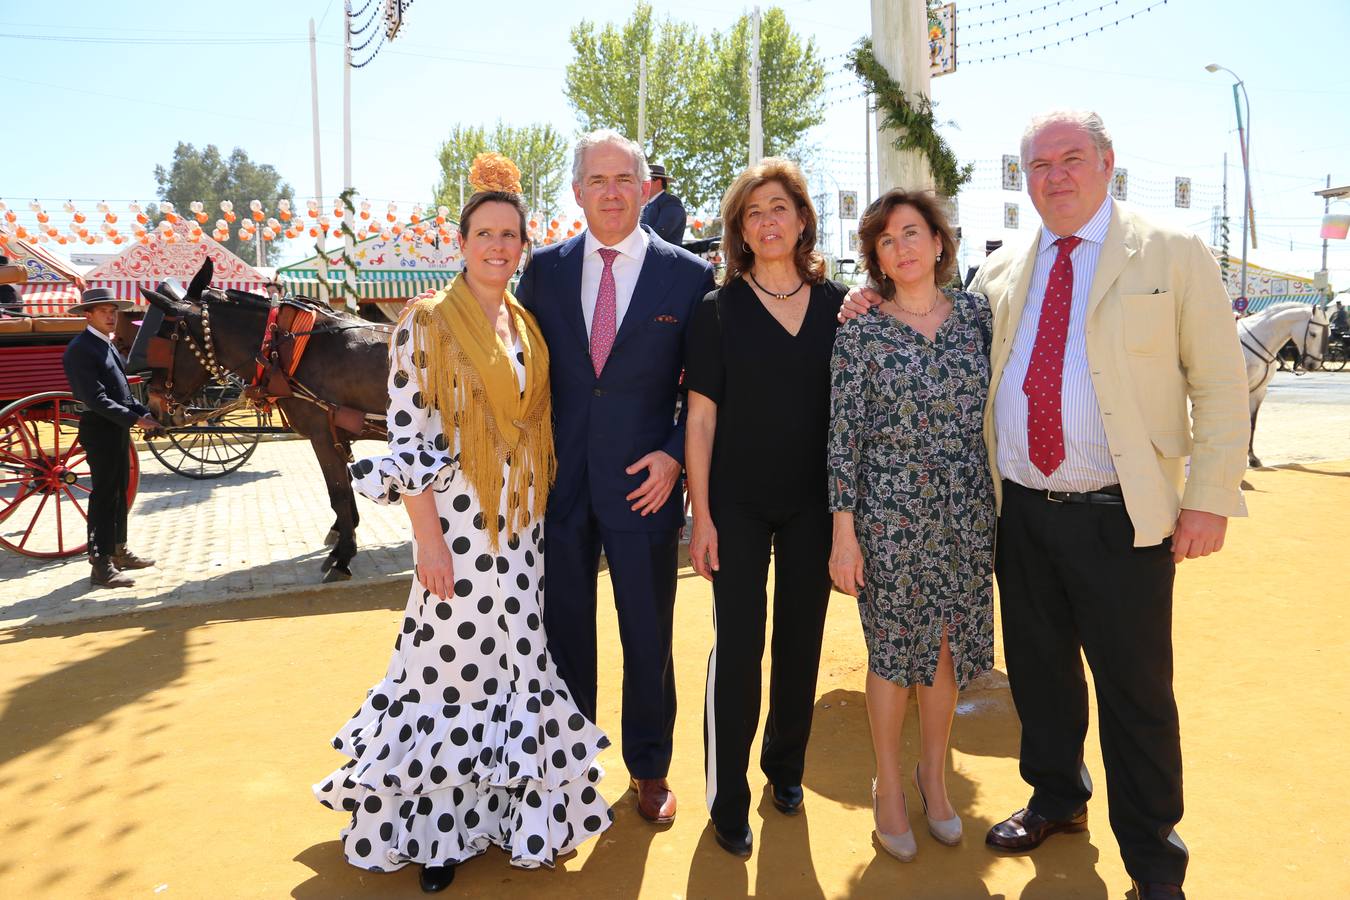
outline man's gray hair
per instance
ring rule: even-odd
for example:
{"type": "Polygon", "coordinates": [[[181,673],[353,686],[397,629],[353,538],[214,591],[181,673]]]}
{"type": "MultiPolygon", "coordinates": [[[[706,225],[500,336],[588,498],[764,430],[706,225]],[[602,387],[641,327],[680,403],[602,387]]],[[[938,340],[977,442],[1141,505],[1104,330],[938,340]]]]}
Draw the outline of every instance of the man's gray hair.
{"type": "Polygon", "coordinates": [[[613,144],[628,152],[635,161],[634,173],[639,181],[646,182],[651,180],[650,169],[644,152],[641,146],[613,129],[605,128],[584,134],[575,145],[572,170],[572,183],[581,184],[585,154],[591,149],[602,144],[613,144]]]}
{"type": "Polygon", "coordinates": [[[1023,166],[1027,164],[1028,151],[1034,138],[1047,127],[1054,124],[1067,124],[1079,128],[1088,134],[1103,161],[1107,152],[1113,149],[1112,140],[1100,116],[1095,111],[1075,109],[1057,109],[1033,117],[1022,136],[1020,151],[1023,166]]]}

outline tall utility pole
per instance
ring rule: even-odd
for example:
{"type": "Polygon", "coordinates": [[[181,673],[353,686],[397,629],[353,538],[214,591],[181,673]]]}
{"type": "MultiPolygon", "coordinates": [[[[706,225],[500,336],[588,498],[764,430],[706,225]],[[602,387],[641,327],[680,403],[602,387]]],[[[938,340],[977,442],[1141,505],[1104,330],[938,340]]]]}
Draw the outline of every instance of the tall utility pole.
{"type": "MultiPolygon", "coordinates": [[[[322,208],[323,200],[321,167],[321,156],[319,122],[319,109],[317,71],[317,52],[315,23],[312,17],[309,21],[309,41],[312,95],[311,102],[314,168],[315,198],[322,208]]],[[[327,261],[324,230],[319,228],[317,241],[319,285],[318,290],[320,302],[327,304],[329,300],[327,285],[327,261]]]]}
{"type": "Polygon", "coordinates": [[[865,189],[864,194],[867,207],[872,203],[872,152],[871,154],[873,129],[872,118],[872,99],[870,94],[864,93],[865,124],[865,162],[864,175],[865,189]]]}
{"type": "Polygon", "coordinates": [[[764,156],[761,110],[760,87],[760,15],[759,6],[754,6],[752,16],[752,25],[750,67],[749,139],[749,164],[753,166],[759,162],[764,156]]]}
{"type": "MultiPolygon", "coordinates": [[[[350,0],[345,0],[344,35],[343,94],[344,134],[344,194],[350,198],[352,189],[351,74],[352,68],[351,25],[352,8],[350,0]]],[[[345,209],[343,218],[344,252],[344,305],[355,311],[357,307],[357,279],[353,262],[354,248],[352,214],[351,209],[345,209]]]]}
{"type": "Polygon", "coordinates": [[[645,149],[646,125],[647,66],[646,55],[642,54],[639,61],[639,94],[637,136],[637,144],[645,149]]]}
{"type": "MultiPolygon", "coordinates": [[[[912,97],[931,97],[928,45],[928,20],[925,0],[871,0],[872,39],[874,55],[906,94],[912,97]]],[[[896,134],[877,132],[879,185],[881,189],[933,190],[934,184],[932,172],[926,158],[916,151],[899,151],[893,145],[896,134]]]]}

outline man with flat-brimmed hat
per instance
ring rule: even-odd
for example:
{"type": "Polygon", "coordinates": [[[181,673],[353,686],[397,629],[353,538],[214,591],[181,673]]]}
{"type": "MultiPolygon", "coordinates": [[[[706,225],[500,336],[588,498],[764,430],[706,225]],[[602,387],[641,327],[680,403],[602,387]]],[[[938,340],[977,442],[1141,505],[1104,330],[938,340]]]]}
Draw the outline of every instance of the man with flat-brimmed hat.
{"type": "Polygon", "coordinates": [[[127,535],[130,428],[139,427],[148,433],[162,430],[148,409],[134,398],[124,372],[122,360],[112,342],[119,311],[133,308],[133,302],[117,299],[111,289],[95,288],[83,291],[80,302],[68,308],[71,315],[83,315],[89,327],[71,341],[63,356],[63,367],[73,394],[86,408],[80,417],[79,436],[90,466],[91,488],[88,504],[88,553],[92,566],[91,583],[97,586],[123,587],[134,584],[123,570],[151,567],[155,562],[137,556],[126,548],[127,535]]]}
{"type": "Polygon", "coordinates": [[[650,164],[651,180],[651,196],[641,212],[640,223],[649,227],[663,240],[675,246],[682,246],[686,227],[687,215],[681,200],[669,191],[669,185],[674,179],[667,174],[662,164],[650,164]]]}

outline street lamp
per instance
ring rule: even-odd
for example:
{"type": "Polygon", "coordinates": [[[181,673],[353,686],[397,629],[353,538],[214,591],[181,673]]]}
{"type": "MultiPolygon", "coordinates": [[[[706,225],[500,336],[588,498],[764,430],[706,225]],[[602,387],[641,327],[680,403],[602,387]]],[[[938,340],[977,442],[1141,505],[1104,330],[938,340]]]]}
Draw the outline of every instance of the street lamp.
{"type": "Polygon", "coordinates": [[[1250,130],[1250,103],[1243,80],[1229,68],[1212,63],[1205,66],[1206,71],[1212,73],[1224,70],[1235,79],[1233,90],[1244,173],[1244,202],[1242,236],[1242,254],[1240,284],[1240,295],[1243,300],[1247,299],[1248,254],[1248,223],[1251,218],[1252,243],[1255,244],[1254,216],[1252,210],[1249,156],[1250,130]],[[1245,130],[1242,108],[1238,98],[1239,88],[1246,106],[1247,112],[1245,130]]]}

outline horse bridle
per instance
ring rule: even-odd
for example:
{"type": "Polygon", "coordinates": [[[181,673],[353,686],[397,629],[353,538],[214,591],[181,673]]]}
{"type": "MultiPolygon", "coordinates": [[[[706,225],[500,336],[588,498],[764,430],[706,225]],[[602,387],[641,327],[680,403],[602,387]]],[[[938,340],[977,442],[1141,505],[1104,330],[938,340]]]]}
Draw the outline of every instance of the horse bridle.
{"type": "MultiPolygon", "coordinates": [[[[1309,370],[1307,359],[1317,363],[1319,368],[1326,355],[1320,353],[1315,355],[1309,351],[1311,334],[1314,327],[1330,332],[1330,323],[1315,323],[1315,308],[1307,323],[1299,359],[1295,362],[1294,373],[1301,376],[1300,365],[1305,370],[1309,370]]],[[[1278,351],[1272,352],[1254,338],[1245,320],[1240,320],[1239,343],[1268,366],[1276,364],[1278,359],[1278,351]],[[1248,342],[1249,337],[1255,346],[1248,342]]],[[[1321,341],[1319,337],[1318,346],[1320,351],[1321,341]]]]}

